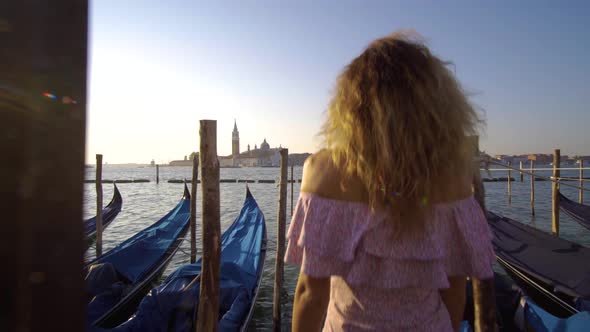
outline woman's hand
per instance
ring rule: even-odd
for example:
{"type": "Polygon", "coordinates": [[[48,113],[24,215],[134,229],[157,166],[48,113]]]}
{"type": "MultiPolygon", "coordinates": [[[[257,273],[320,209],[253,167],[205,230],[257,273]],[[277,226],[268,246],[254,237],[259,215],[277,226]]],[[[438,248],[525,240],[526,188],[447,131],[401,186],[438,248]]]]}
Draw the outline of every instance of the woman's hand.
{"type": "Polygon", "coordinates": [[[294,299],[292,322],[292,332],[302,331],[306,332],[311,331],[320,331],[323,325],[323,321],[325,317],[330,295],[330,278],[317,278],[311,277],[300,271],[294,299]]]}

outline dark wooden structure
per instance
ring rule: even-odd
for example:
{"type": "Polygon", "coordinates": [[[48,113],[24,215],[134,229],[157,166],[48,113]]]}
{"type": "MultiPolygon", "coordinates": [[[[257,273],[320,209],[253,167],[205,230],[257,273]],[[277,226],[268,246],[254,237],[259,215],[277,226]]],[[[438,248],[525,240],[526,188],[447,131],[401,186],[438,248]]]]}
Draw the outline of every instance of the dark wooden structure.
{"type": "Polygon", "coordinates": [[[559,184],[558,180],[560,176],[560,149],[554,149],[553,168],[552,194],[552,233],[559,237],[560,220],[559,197],[559,184]]]}
{"type": "Polygon", "coordinates": [[[535,185],[534,166],[534,161],[532,158],[530,161],[530,171],[531,175],[530,186],[531,190],[530,195],[531,213],[534,217],[535,213],[535,185]]]}
{"type": "MultiPolygon", "coordinates": [[[[474,306],[474,328],[476,332],[492,332],[497,331],[496,316],[496,303],[494,283],[494,279],[481,280],[473,278],[472,282],[474,306]]],[[[485,201],[485,190],[481,178],[479,170],[479,138],[476,136],[472,138],[477,162],[474,166],[473,187],[474,195],[484,212],[486,208],[485,201]]]]}
{"type": "Polygon", "coordinates": [[[196,211],[197,201],[197,189],[198,171],[199,163],[198,156],[194,153],[193,157],[191,189],[191,193],[190,228],[190,246],[191,250],[190,255],[190,262],[195,264],[196,260],[196,256],[197,252],[196,247],[196,217],[197,209],[196,211]]]}
{"type": "Polygon", "coordinates": [[[0,123],[2,123],[0,151],[3,160],[1,200],[4,208],[0,236],[0,254],[3,264],[0,285],[3,300],[0,305],[0,331],[55,331],[67,329],[81,331],[85,329],[84,321],[85,299],[82,272],[84,240],[82,218],[85,145],[88,3],[84,0],[64,0],[55,2],[41,1],[0,1],[0,123]]]}
{"type": "Polygon", "coordinates": [[[293,215],[294,197],[294,168],[292,164],[291,167],[291,177],[290,181],[291,187],[291,204],[290,213],[291,217],[293,215]]]}
{"type": "Polygon", "coordinates": [[[220,177],[219,162],[217,157],[216,130],[216,120],[200,120],[200,155],[202,202],[202,267],[200,287],[200,296],[198,308],[198,317],[196,328],[198,332],[217,331],[219,304],[219,282],[221,254],[220,205],[220,188],[219,181],[220,177]]]}
{"type": "Polygon", "coordinates": [[[579,204],[584,204],[584,159],[580,159],[579,161],[580,165],[580,189],[578,195],[578,201],[581,203],[579,204]]]}
{"type": "Polygon", "coordinates": [[[102,256],[102,238],[103,228],[102,219],[103,199],[102,176],[102,161],[103,157],[102,154],[96,154],[96,171],[95,176],[96,198],[96,258],[102,256]]]}
{"type": "Polygon", "coordinates": [[[280,175],[279,190],[277,222],[278,222],[277,231],[277,243],[275,267],[274,295],[273,304],[273,331],[281,331],[281,296],[284,278],[284,260],[286,223],[287,187],[288,165],[288,149],[281,149],[280,152],[281,157],[280,164],[280,175]]]}

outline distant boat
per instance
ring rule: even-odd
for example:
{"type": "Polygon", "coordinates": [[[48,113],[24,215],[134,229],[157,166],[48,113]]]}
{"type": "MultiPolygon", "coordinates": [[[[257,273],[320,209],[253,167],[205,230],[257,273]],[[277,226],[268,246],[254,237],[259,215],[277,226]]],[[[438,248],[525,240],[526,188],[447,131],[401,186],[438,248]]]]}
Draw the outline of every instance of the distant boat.
{"type": "MultiPolygon", "coordinates": [[[[116,217],[122,208],[122,197],[115,183],[113,197],[107,206],[103,208],[102,213],[102,230],[106,229],[116,217]]],[[[84,225],[86,242],[85,250],[87,250],[93,243],[96,237],[96,216],[91,218],[84,221],[84,225]]]]}
{"type": "MultiPolygon", "coordinates": [[[[221,237],[220,296],[218,331],[246,331],[251,318],[260,288],[266,253],[267,234],[264,216],[255,199],[247,188],[244,203],[239,215],[221,237]]],[[[116,332],[133,331],[195,331],[195,314],[199,300],[201,259],[195,263],[184,265],[171,274],[161,285],[153,289],[142,301],[136,314],[125,323],[117,327],[116,332]]]]}
{"type": "Polygon", "coordinates": [[[189,228],[190,208],[190,194],[185,184],[184,195],[176,207],[158,221],[117,246],[102,256],[88,263],[85,269],[86,275],[86,287],[90,301],[87,306],[87,326],[106,327],[114,327],[125,321],[136,309],[143,296],[153,287],[178,249],[189,228]]]}

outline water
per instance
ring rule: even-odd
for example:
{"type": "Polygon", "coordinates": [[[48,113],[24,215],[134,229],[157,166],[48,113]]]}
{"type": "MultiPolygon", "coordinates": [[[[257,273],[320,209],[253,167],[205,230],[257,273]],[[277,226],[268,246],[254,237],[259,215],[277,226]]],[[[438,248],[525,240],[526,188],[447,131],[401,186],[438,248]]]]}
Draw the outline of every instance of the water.
{"type": "MultiPolygon", "coordinates": [[[[107,251],[159,219],[177,204],[183,193],[183,184],[167,184],[168,179],[191,179],[191,167],[160,167],[160,184],[155,184],[155,168],[147,166],[128,166],[104,165],[103,170],[103,179],[119,179],[144,178],[151,179],[151,183],[118,184],[123,200],[123,209],[114,221],[103,233],[103,252],[107,251]]],[[[485,183],[486,193],[486,203],[489,210],[494,211],[546,231],[551,231],[551,182],[535,182],[535,217],[530,215],[530,186],[529,177],[525,175],[524,183],[517,181],[512,183],[512,200],[509,206],[506,182],[493,182],[485,183]]],[[[249,187],[266,217],[268,237],[268,247],[262,283],[250,330],[269,330],[272,326],[273,288],[277,225],[278,195],[278,185],[251,183],[249,187]]],[[[245,183],[221,183],[221,226],[222,232],[230,225],[238,214],[245,196],[245,183]]],[[[298,272],[298,268],[286,264],[285,269],[284,295],[282,299],[282,330],[290,330],[291,315],[293,298],[298,272]]],[[[258,180],[263,179],[278,180],[279,168],[222,168],[220,178],[258,180]]],[[[562,212],[560,232],[562,237],[590,247],[589,232],[562,212]]],[[[164,274],[163,279],[178,267],[189,262],[190,245],[186,240],[171,262],[164,274]]],[[[96,210],[96,194],[94,184],[85,184],[84,214],[86,218],[93,216],[96,210]]],[[[201,246],[200,191],[197,191],[197,247],[200,252],[201,246]]],[[[113,194],[113,185],[103,184],[103,199],[106,206],[113,194]]],[[[565,195],[577,201],[578,190],[563,186],[560,191],[565,195]]],[[[294,179],[301,179],[302,167],[294,167],[294,179]]],[[[562,171],[562,176],[578,177],[578,171],[562,171]]],[[[94,179],[95,169],[86,169],[86,179],[94,179]]],[[[294,183],[295,204],[299,194],[300,184],[294,183]]],[[[96,250],[92,246],[86,254],[87,259],[92,258],[96,250]]],[[[506,172],[491,172],[494,177],[506,177],[506,172]]],[[[550,176],[552,171],[536,171],[537,175],[550,176]]],[[[290,184],[288,194],[287,215],[290,216],[290,184]]],[[[518,174],[512,171],[512,176],[518,180],[518,174]]],[[[569,184],[577,184],[577,182],[565,182],[569,184]]]]}

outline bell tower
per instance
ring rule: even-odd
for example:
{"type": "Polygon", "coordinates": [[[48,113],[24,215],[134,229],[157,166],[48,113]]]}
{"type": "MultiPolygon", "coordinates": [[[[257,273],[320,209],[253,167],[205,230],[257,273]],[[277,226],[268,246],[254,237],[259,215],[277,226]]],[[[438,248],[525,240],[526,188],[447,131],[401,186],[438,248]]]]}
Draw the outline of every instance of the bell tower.
{"type": "Polygon", "coordinates": [[[237,128],[237,124],[235,119],[234,122],[234,126],[232,134],[232,154],[234,157],[238,155],[239,155],[240,151],[239,146],[239,132],[237,128]]]}

